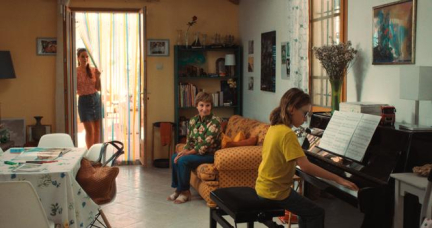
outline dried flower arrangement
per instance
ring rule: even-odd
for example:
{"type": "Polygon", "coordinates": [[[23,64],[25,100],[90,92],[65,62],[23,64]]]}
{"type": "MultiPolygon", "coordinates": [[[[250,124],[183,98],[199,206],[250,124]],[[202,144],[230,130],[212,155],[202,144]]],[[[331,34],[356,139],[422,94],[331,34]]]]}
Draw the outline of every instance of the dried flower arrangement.
{"type": "Polygon", "coordinates": [[[345,71],[347,70],[354,59],[358,51],[352,47],[351,40],[346,43],[342,43],[331,45],[325,45],[321,47],[312,47],[317,60],[318,58],[326,71],[328,76],[329,76],[330,80],[339,80],[343,79],[345,71]]]}
{"type": "Polygon", "coordinates": [[[237,84],[236,86],[236,81],[232,79],[228,79],[227,83],[228,83],[230,88],[236,88],[237,84]]]}
{"type": "Polygon", "coordinates": [[[197,24],[197,16],[193,16],[192,19],[193,20],[187,23],[188,27],[186,31],[187,34],[191,26],[193,26],[196,22],[197,24]]]}

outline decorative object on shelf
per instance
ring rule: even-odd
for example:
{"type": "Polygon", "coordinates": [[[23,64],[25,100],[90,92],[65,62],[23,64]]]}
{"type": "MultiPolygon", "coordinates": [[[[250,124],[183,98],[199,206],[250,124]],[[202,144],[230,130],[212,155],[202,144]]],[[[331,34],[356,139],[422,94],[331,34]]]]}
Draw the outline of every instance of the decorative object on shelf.
{"type": "Polygon", "coordinates": [[[0,79],[9,79],[14,78],[16,77],[14,69],[11,55],[10,51],[0,51],[0,79]]]}
{"type": "Polygon", "coordinates": [[[229,86],[231,95],[232,97],[232,104],[233,106],[237,105],[237,83],[235,79],[230,78],[227,82],[229,86]]]}
{"type": "Polygon", "coordinates": [[[205,47],[207,38],[207,34],[203,33],[202,36],[202,43],[203,47],[205,47]]]}
{"type": "Polygon", "coordinates": [[[147,54],[149,56],[169,56],[169,40],[167,39],[148,39],[147,42],[148,46],[147,44],[148,49],[147,54]]]}
{"type": "Polygon", "coordinates": [[[56,55],[57,51],[57,42],[56,38],[37,38],[36,44],[37,48],[37,55],[41,55],[48,56],[56,55]]]}
{"type": "Polygon", "coordinates": [[[232,35],[227,35],[225,36],[224,45],[226,47],[230,47],[234,46],[234,36],[232,35]]]}
{"type": "Polygon", "coordinates": [[[42,116],[34,116],[35,120],[36,118],[36,123],[35,125],[31,127],[32,133],[32,139],[35,141],[39,141],[41,137],[45,134],[46,134],[46,131],[45,126],[42,125],[41,120],[44,117],[42,116]]]}
{"type": "Polygon", "coordinates": [[[424,126],[419,126],[419,100],[432,100],[432,67],[428,66],[400,66],[400,99],[415,100],[414,119],[413,125],[400,125],[403,126],[407,129],[416,130],[421,128],[424,129],[424,126]]]}
{"type": "Polygon", "coordinates": [[[346,43],[342,43],[330,45],[325,45],[321,47],[313,47],[313,51],[316,58],[320,61],[326,72],[329,78],[330,83],[332,87],[331,101],[332,113],[333,114],[335,110],[339,110],[339,106],[341,95],[341,87],[347,70],[350,66],[354,59],[358,51],[352,47],[351,40],[346,43]]]}
{"type": "Polygon", "coordinates": [[[213,38],[213,43],[209,46],[212,48],[222,48],[223,46],[221,42],[221,39],[220,34],[216,33],[213,38]]]}
{"type": "Polygon", "coordinates": [[[190,27],[194,25],[196,22],[197,24],[197,17],[195,16],[193,16],[192,19],[193,20],[187,23],[188,27],[185,33],[185,45],[187,49],[188,47],[188,35],[190,34],[188,34],[190,27]]]}
{"type": "Polygon", "coordinates": [[[414,64],[415,56],[415,47],[416,13],[416,0],[403,0],[379,6],[373,7],[373,31],[372,35],[373,51],[373,57],[372,64],[414,64]]]}
{"type": "Polygon", "coordinates": [[[199,39],[200,34],[201,33],[197,32],[196,31],[195,36],[194,42],[193,42],[191,47],[194,48],[202,48],[202,47],[201,43],[199,39]]]}
{"type": "Polygon", "coordinates": [[[225,65],[225,59],[223,58],[218,58],[216,61],[216,72],[219,76],[223,77],[226,76],[225,65]]]}
{"type": "Polygon", "coordinates": [[[261,36],[261,90],[271,92],[275,92],[275,87],[276,79],[275,81],[276,69],[276,31],[270,31],[272,32],[262,33],[261,36]]]}
{"type": "Polygon", "coordinates": [[[183,43],[183,31],[181,30],[177,30],[177,39],[176,44],[178,45],[182,45],[183,43]]]}
{"type": "Polygon", "coordinates": [[[235,55],[233,54],[226,54],[225,57],[226,75],[226,76],[233,77],[235,76],[235,64],[236,66],[235,55]]]}

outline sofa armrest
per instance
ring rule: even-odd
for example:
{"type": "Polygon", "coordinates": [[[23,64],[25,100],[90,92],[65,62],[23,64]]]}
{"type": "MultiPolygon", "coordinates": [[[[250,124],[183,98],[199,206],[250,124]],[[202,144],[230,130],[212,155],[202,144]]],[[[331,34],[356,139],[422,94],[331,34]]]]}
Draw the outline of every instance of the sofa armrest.
{"type": "Polygon", "coordinates": [[[258,170],[259,165],[262,159],[262,146],[243,146],[239,147],[235,147],[222,149],[216,151],[214,161],[215,166],[218,171],[229,170],[247,170],[254,169],[258,170]]]}

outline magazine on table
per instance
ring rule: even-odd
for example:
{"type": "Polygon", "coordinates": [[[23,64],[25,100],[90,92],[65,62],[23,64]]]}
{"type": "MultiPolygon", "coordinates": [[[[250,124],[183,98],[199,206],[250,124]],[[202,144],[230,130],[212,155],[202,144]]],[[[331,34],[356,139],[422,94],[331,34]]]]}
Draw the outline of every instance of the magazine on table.
{"type": "Polygon", "coordinates": [[[13,159],[11,160],[24,162],[25,161],[54,161],[65,154],[70,151],[70,149],[60,148],[39,148],[35,147],[37,148],[32,148],[26,149],[19,155],[13,159]]]}

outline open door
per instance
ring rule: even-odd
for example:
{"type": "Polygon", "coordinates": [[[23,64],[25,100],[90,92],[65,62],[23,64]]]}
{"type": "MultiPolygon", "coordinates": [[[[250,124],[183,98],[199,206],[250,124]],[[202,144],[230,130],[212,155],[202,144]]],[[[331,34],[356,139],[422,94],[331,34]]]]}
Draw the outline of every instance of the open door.
{"type": "Polygon", "coordinates": [[[140,81],[139,79],[140,85],[140,134],[139,138],[140,152],[140,161],[143,166],[147,166],[147,160],[145,151],[146,149],[146,133],[145,135],[147,124],[147,117],[146,113],[147,107],[147,78],[146,71],[147,57],[145,53],[146,35],[146,28],[145,24],[146,20],[146,9],[145,7],[139,11],[139,25],[140,31],[139,29],[140,35],[139,33],[140,41],[140,81]]]}
{"type": "Polygon", "coordinates": [[[74,25],[75,25],[73,13],[68,6],[64,6],[63,31],[63,43],[64,75],[64,90],[65,124],[65,132],[71,136],[73,140],[75,145],[77,145],[76,124],[75,112],[76,102],[75,96],[68,91],[76,91],[76,85],[73,80],[74,74],[75,59],[74,54],[75,47],[74,40],[75,32],[74,25]]]}

